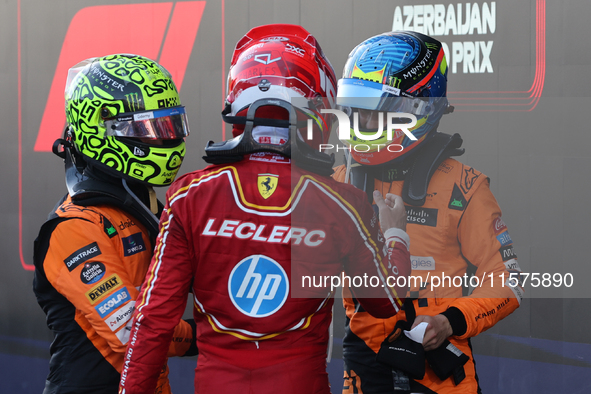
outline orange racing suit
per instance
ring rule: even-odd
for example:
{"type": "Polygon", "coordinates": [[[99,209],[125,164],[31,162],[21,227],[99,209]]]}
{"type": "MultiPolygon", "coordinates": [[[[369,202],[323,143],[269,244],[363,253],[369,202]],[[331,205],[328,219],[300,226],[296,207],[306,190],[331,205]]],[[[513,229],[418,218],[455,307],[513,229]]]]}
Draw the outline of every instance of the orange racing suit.
{"type": "MultiPolygon", "coordinates": [[[[85,207],[74,204],[69,196],[54,211],[42,228],[35,246],[35,272],[34,289],[39,303],[46,314],[48,327],[55,333],[51,347],[50,371],[43,394],[64,393],[116,393],[123,364],[123,356],[129,336],[129,327],[139,289],[143,282],[152,254],[152,245],[146,228],[136,219],[121,209],[106,205],[85,207]]],[[[190,347],[193,334],[189,323],[182,321],[177,326],[168,352],[168,356],[183,356],[190,347]]],[[[163,364],[156,393],[170,393],[167,365],[163,364]]]]}
{"type": "MultiPolygon", "coordinates": [[[[410,391],[414,393],[478,393],[479,388],[469,339],[488,329],[515,310],[521,302],[522,289],[502,285],[501,273],[507,281],[510,270],[520,270],[507,229],[501,218],[501,211],[489,187],[489,179],[481,173],[453,159],[446,159],[436,169],[428,185],[425,203],[421,206],[407,206],[407,231],[412,241],[410,247],[413,276],[420,276],[422,286],[411,283],[410,296],[405,305],[406,310],[389,319],[377,319],[370,316],[346,291],[344,297],[347,319],[343,350],[345,365],[345,380],[343,393],[394,393],[393,373],[390,368],[377,362],[375,356],[384,338],[391,333],[397,321],[408,318],[409,314],[424,315],[445,314],[453,328],[453,336],[448,339],[471,359],[464,366],[465,377],[457,387],[451,377],[441,381],[427,364],[424,379],[411,382],[410,391]],[[448,285],[432,286],[434,276],[462,277],[470,265],[476,268],[475,274],[480,280],[479,287],[475,288],[470,296],[462,297],[462,288],[448,285]]],[[[405,174],[394,170],[374,181],[374,190],[402,195],[405,174]]],[[[334,179],[344,181],[345,165],[336,169],[334,179]]]]}

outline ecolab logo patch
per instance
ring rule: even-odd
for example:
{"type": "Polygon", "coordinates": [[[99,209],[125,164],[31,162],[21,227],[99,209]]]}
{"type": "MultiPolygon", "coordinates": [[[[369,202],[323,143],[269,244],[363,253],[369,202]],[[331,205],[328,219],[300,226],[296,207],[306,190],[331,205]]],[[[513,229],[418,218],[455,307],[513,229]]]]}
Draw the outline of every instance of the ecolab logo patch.
{"type": "Polygon", "coordinates": [[[92,258],[102,254],[96,242],[94,242],[78,250],[73,253],[64,260],[65,265],[71,273],[76,267],[92,258]]]}
{"type": "Polygon", "coordinates": [[[99,284],[90,290],[85,294],[89,301],[93,304],[109,292],[122,284],[121,280],[117,274],[115,274],[99,284]]]}
{"type": "Polygon", "coordinates": [[[126,288],[125,287],[111,295],[104,301],[95,307],[95,309],[98,313],[102,319],[120,306],[131,300],[131,297],[126,288]]]}

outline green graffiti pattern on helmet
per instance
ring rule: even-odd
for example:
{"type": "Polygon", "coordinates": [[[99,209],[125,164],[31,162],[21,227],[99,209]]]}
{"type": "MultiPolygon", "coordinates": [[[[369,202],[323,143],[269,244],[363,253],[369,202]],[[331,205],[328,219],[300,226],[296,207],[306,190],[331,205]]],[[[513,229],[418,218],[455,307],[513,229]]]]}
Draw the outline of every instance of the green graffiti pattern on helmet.
{"type": "Polygon", "coordinates": [[[109,173],[156,186],[164,186],[173,182],[185,155],[185,145],[182,139],[166,141],[164,145],[155,145],[144,143],[132,138],[107,136],[104,120],[118,114],[172,107],[181,105],[177,89],[169,72],[157,63],[142,56],[127,54],[116,54],[99,58],[89,59],[66,87],[65,99],[66,115],[75,149],[90,162],[109,173]]]}

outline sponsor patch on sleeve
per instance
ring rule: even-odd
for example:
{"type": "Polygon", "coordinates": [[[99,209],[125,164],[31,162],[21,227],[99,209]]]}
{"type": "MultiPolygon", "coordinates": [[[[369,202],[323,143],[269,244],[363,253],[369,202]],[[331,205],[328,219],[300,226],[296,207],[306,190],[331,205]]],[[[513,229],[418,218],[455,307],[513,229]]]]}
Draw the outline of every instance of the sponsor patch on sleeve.
{"type": "Polygon", "coordinates": [[[118,287],[123,283],[120,278],[116,273],[94,287],[85,294],[90,303],[93,304],[102,298],[106,295],[112,290],[118,287]]]}
{"type": "Polygon", "coordinates": [[[497,235],[501,233],[507,229],[506,225],[502,219],[501,217],[497,217],[493,222],[493,228],[495,235],[497,235]]]}
{"type": "Polygon", "coordinates": [[[514,259],[518,256],[515,253],[512,245],[508,245],[500,248],[499,251],[504,262],[512,259],[514,259]]]}
{"type": "Polygon", "coordinates": [[[106,270],[104,265],[100,262],[92,262],[88,263],[85,263],[84,267],[81,272],[80,277],[81,281],[85,284],[93,284],[97,282],[102,279],[105,274],[106,270]]]}
{"type": "Polygon", "coordinates": [[[85,262],[93,258],[102,254],[98,245],[96,242],[94,242],[81,248],[76,251],[66,258],[64,262],[69,271],[72,272],[76,267],[85,262]]]}
{"type": "Polygon", "coordinates": [[[507,270],[511,270],[522,271],[516,259],[513,259],[506,261],[504,264],[507,270]]]}
{"type": "Polygon", "coordinates": [[[504,231],[504,232],[496,236],[497,239],[501,245],[502,246],[506,246],[512,244],[513,242],[508,232],[509,231],[504,231]]]}
{"type": "Polygon", "coordinates": [[[524,292],[523,288],[519,286],[515,286],[514,280],[510,280],[512,279],[508,277],[505,283],[505,287],[509,287],[513,292],[520,306],[522,300],[524,297],[524,292]]]}
{"type": "Polygon", "coordinates": [[[128,343],[130,335],[132,319],[130,319],[127,323],[125,327],[115,333],[116,336],[124,346],[128,343]]]}
{"type": "Polygon", "coordinates": [[[136,254],[147,250],[143,240],[141,232],[138,232],[122,239],[123,246],[124,250],[124,256],[128,256],[136,254]]]}
{"type": "Polygon", "coordinates": [[[101,318],[105,317],[118,308],[127,302],[131,300],[131,296],[128,292],[126,287],[123,288],[107,296],[106,299],[96,306],[95,309],[98,313],[101,318]]]}
{"type": "MultiPolygon", "coordinates": [[[[123,307],[118,310],[106,319],[105,322],[109,327],[111,331],[115,331],[125,324],[131,320],[134,310],[135,300],[127,304],[123,307]]],[[[127,338],[118,336],[122,343],[126,343],[130,334],[127,334],[127,338]]],[[[122,331],[122,334],[125,334],[125,331],[129,332],[125,327],[122,331]]]]}

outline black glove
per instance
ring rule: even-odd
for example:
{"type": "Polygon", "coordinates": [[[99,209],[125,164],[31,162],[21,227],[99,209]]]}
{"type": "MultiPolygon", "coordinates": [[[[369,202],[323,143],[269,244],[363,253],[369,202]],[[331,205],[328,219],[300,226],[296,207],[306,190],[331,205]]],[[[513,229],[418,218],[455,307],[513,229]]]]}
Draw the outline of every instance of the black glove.
{"type": "Polygon", "coordinates": [[[196,324],[194,320],[195,319],[183,319],[191,326],[192,330],[192,342],[189,348],[182,357],[186,357],[195,356],[199,354],[199,353],[196,340],[196,324]]]}
{"type": "Polygon", "coordinates": [[[432,351],[426,352],[426,358],[434,373],[443,381],[453,375],[455,384],[458,385],[465,377],[463,366],[470,358],[455,346],[451,344],[449,340],[445,340],[440,347],[432,351]]]}
{"type": "Polygon", "coordinates": [[[425,353],[422,344],[414,341],[407,337],[402,330],[410,330],[410,324],[405,321],[398,321],[393,331],[382,343],[379,351],[376,357],[377,361],[388,365],[397,370],[405,372],[410,377],[416,380],[423,379],[425,372],[425,353]]]}

